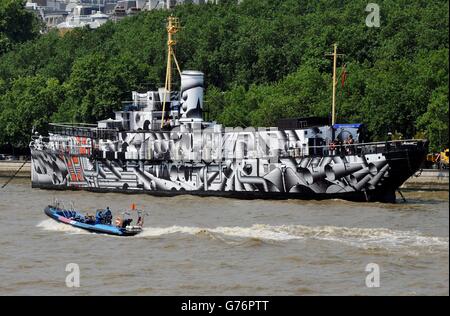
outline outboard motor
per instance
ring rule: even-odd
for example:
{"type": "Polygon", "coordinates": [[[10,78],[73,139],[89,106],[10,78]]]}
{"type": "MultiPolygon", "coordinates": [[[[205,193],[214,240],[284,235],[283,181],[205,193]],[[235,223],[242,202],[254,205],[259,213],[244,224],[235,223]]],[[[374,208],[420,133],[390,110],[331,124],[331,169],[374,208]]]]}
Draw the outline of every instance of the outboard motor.
{"type": "Polygon", "coordinates": [[[180,121],[189,122],[197,122],[202,121],[203,100],[204,88],[204,73],[197,71],[183,71],[181,75],[181,107],[180,112],[181,116],[180,121]]]}

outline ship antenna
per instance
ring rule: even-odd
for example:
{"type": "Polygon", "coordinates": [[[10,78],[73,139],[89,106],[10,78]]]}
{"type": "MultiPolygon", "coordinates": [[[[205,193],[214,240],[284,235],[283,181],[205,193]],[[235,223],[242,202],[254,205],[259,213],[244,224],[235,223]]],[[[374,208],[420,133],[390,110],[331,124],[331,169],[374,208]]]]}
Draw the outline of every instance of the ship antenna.
{"type": "Polygon", "coordinates": [[[336,76],[337,60],[338,57],[342,57],[345,55],[341,54],[337,54],[337,45],[335,42],[334,46],[334,50],[333,53],[329,53],[325,55],[328,56],[332,56],[333,58],[333,72],[332,93],[332,124],[330,125],[334,126],[336,122],[336,90],[337,80],[336,76]]]}
{"type": "Polygon", "coordinates": [[[162,129],[164,125],[165,113],[165,108],[166,104],[167,94],[169,94],[169,99],[171,94],[172,78],[172,57],[175,64],[181,77],[181,71],[173,49],[176,44],[175,35],[180,29],[180,24],[178,18],[171,15],[168,18],[167,28],[168,38],[167,44],[168,48],[167,61],[166,74],[164,96],[162,113],[161,124],[162,129]]]}

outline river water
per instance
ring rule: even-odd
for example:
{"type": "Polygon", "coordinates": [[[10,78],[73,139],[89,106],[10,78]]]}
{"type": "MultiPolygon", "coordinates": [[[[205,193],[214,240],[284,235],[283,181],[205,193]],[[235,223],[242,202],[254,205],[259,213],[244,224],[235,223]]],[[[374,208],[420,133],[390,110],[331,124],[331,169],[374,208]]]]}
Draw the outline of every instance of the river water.
{"type": "Polygon", "coordinates": [[[31,189],[29,179],[16,179],[0,192],[0,295],[274,295],[449,295],[449,209],[448,192],[405,192],[408,203],[387,204],[373,203],[355,203],[338,200],[320,201],[245,201],[232,199],[183,196],[170,198],[139,195],[108,194],[31,189]],[[123,238],[89,233],[57,223],[46,217],[42,210],[55,198],[74,202],[77,209],[90,210],[110,206],[113,211],[127,208],[133,202],[149,211],[144,232],[140,236],[123,238]],[[66,266],[75,262],[80,268],[80,287],[66,287],[66,266]],[[366,278],[373,270],[366,272],[366,265],[376,263],[380,270],[379,287],[367,287],[366,278]]]}

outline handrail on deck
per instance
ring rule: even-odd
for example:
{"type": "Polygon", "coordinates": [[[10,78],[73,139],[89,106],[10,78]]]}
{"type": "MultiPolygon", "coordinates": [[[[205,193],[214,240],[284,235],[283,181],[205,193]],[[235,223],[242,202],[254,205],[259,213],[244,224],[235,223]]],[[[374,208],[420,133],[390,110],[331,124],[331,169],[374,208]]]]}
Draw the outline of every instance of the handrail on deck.
{"type": "MultiPolygon", "coordinates": [[[[373,146],[384,146],[387,144],[398,144],[398,143],[402,144],[419,143],[419,142],[424,143],[428,140],[425,139],[407,139],[403,140],[392,140],[388,141],[370,142],[348,144],[344,143],[340,144],[336,144],[336,147],[343,146],[352,147],[373,146]]],[[[329,148],[331,143],[327,145],[317,146],[308,146],[308,148],[329,148]]]]}
{"type": "MultiPolygon", "coordinates": [[[[396,140],[380,142],[359,143],[349,144],[344,143],[331,146],[331,143],[323,146],[307,146],[308,150],[308,156],[326,156],[349,155],[376,154],[394,152],[400,149],[406,149],[407,146],[413,145],[418,147],[424,149],[428,141],[424,139],[408,139],[404,140],[396,140]]],[[[289,150],[295,150],[295,148],[289,148],[289,150]]]]}
{"type": "Polygon", "coordinates": [[[50,126],[65,127],[78,127],[82,128],[97,127],[97,124],[81,123],[74,122],[72,123],[65,122],[62,122],[58,123],[49,123],[50,126]]]}
{"type": "Polygon", "coordinates": [[[87,137],[95,139],[102,138],[102,139],[107,138],[116,138],[117,136],[118,130],[114,129],[100,128],[96,125],[92,124],[74,123],[50,123],[50,132],[58,133],[63,135],[70,136],[87,137]]]}

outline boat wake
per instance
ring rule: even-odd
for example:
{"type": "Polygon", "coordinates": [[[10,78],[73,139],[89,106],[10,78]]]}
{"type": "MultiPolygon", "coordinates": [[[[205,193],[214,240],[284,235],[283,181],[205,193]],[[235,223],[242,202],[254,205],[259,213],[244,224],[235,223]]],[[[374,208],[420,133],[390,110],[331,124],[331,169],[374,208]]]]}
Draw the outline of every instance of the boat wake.
{"type": "MultiPolygon", "coordinates": [[[[249,240],[265,242],[282,242],[300,240],[318,240],[343,243],[351,246],[368,249],[371,248],[384,248],[433,247],[444,248],[448,250],[449,244],[449,237],[440,237],[426,236],[414,231],[406,231],[392,230],[385,228],[352,228],[332,226],[278,225],[256,224],[249,227],[221,227],[209,228],[182,226],[156,227],[145,227],[142,233],[136,236],[136,238],[148,238],[179,234],[211,238],[209,239],[217,240],[230,244],[244,244],[249,240]]],[[[48,219],[41,222],[36,226],[44,230],[65,232],[71,234],[91,234],[88,232],[65,224],[59,223],[51,219],[48,219]]]]}
{"type": "Polygon", "coordinates": [[[273,241],[277,242],[297,240],[320,240],[344,243],[352,246],[366,248],[428,247],[431,246],[448,248],[449,237],[435,237],[422,235],[418,232],[410,231],[400,231],[383,228],[353,228],[330,226],[323,226],[285,225],[277,226],[261,224],[256,224],[249,227],[226,227],[206,228],[181,226],[159,227],[147,227],[138,237],[155,237],[172,234],[207,235],[217,239],[227,241],[227,238],[254,239],[265,241],[273,241]]]}
{"type": "Polygon", "coordinates": [[[57,231],[64,232],[72,234],[90,234],[90,233],[84,230],[65,224],[54,221],[56,220],[50,219],[46,219],[37,224],[37,227],[47,231],[57,231]]]}

